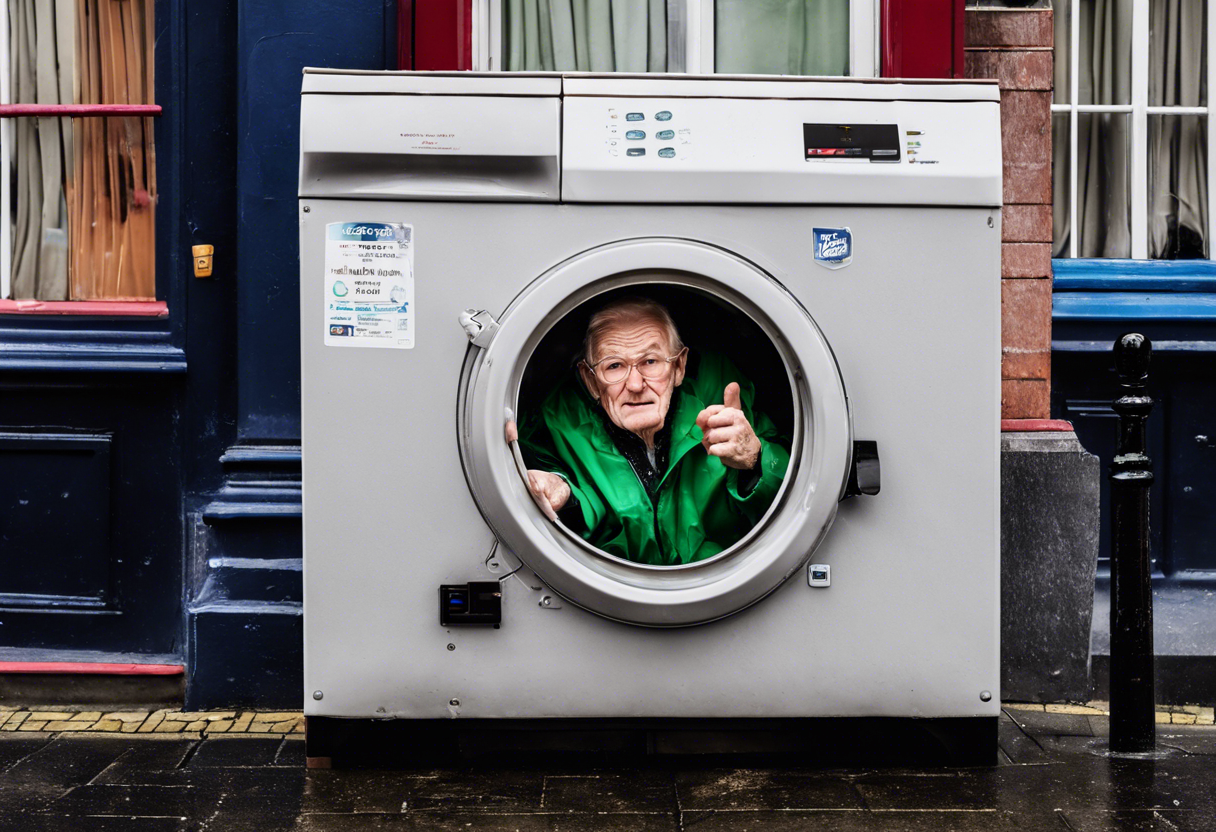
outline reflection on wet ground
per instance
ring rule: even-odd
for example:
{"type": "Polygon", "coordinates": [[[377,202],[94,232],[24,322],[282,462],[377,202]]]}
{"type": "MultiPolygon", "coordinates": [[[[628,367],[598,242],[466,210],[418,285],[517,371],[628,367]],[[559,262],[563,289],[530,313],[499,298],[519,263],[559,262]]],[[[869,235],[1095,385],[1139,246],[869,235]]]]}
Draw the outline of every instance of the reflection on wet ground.
{"type": "Polygon", "coordinates": [[[507,759],[457,770],[341,771],[305,769],[304,742],[292,737],[249,736],[190,739],[161,735],[6,734],[0,741],[0,830],[254,830],[563,830],[818,830],[1055,830],[1065,832],[1216,829],[1216,729],[1210,726],[1160,725],[1160,746],[1167,752],[1154,760],[1117,760],[1101,754],[1107,717],[1010,711],[1000,718],[1000,764],[979,768],[829,769],[749,762],[746,768],[709,767],[687,759],[661,760],[632,767],[563,764],[521,767],[507,759]]]}

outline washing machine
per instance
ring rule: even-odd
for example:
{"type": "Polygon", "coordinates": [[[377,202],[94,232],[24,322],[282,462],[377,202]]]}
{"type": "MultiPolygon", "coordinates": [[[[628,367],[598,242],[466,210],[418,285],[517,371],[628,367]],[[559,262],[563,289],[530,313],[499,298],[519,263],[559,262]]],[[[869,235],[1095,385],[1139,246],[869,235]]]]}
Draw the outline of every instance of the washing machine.
{"type": "Polygon", "coordinates": [[[908,717],[970,721],[994,739],[998,700],[1001,155],[998,89],[994,84],[680,75],[401,73],[309,69],[303,78],[299,199],[304,521],[305,711],[311,721],[392,719],[407,725],[650,721],[908,717]],[[693,349],[724,352],[763,392],[789,445],[790,461],[773,503],[742,538],[712,558],[655,566],[607,553],[538,509],[525,484],[519,443],[507,441],[507,423],[535,417],[535,398],[572,366],[589,308],[620,293],[655,296],[667,305],[693,349]]]}

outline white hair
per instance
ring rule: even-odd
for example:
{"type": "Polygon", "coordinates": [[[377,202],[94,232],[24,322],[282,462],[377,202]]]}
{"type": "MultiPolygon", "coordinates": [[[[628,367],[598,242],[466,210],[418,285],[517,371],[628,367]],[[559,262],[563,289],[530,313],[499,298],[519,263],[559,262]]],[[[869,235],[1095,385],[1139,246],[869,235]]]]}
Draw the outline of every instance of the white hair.
{"type": "Polygon", "coordinates": [[[652,322],[657,324],[664,330],[671,353],[678,353],[684,346],[673,319],[668,311],[662,304],[644,297],[626,297],[611,302],[600,309],[592,316],[588,324],[583,345],[584,360],[590,363],[600,338],[609,329],[615,326],[640,322],[652,322]]]}

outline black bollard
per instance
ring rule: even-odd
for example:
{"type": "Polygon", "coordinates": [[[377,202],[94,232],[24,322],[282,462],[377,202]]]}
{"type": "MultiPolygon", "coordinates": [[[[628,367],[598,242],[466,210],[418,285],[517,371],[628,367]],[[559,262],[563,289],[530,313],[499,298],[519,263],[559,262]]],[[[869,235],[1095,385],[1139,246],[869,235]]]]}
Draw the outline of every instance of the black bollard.
{"type": "Polygon", "coordinates": [[[1149,491],[1153,478],[1146,445],[1146,422],[1154,401],[1144,392],[1152,348],[1149,338],[1137,333],[1126,333],[1114,345],[1115,365],[1125,393],[1112,403],[1119,418],[1119,439],[1110,474],[1112,518],[1110,706],[1111,712],[1110,747],[1113,752],[1149,752],[1155,747],[1154,662],[1150,544],[1149,539],[1149,491]]]}

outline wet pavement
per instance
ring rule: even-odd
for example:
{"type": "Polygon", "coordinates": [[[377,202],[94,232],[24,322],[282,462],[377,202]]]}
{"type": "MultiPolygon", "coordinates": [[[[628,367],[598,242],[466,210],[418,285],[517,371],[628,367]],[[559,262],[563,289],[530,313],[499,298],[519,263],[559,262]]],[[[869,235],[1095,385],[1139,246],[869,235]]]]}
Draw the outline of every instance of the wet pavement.
{"type": "Polygon", "coordinates": [[[1059,832],[1216,830],[1216,727],[1181,725],[1158,725],[1161,754],[1156,760],[1111,759],[1101,753],[1107,717],[1009,710],[1000,719],[1000,765],[979,768],[831,769],[749,760],[746,767],[727,768],[690,758],[660,759],[628,767],[565,763],[514,767],[506,760],[459,769],[400,771],[306,770],[304,742],[294,737],[253,736],[190,738],[151,734],[5,734],[0,740],[0,830],[144,831],[149,830],[504,830],[563,832],[770,830],[916,830],[954,832],[977,830],[1055,830],[1059,832]]]}

